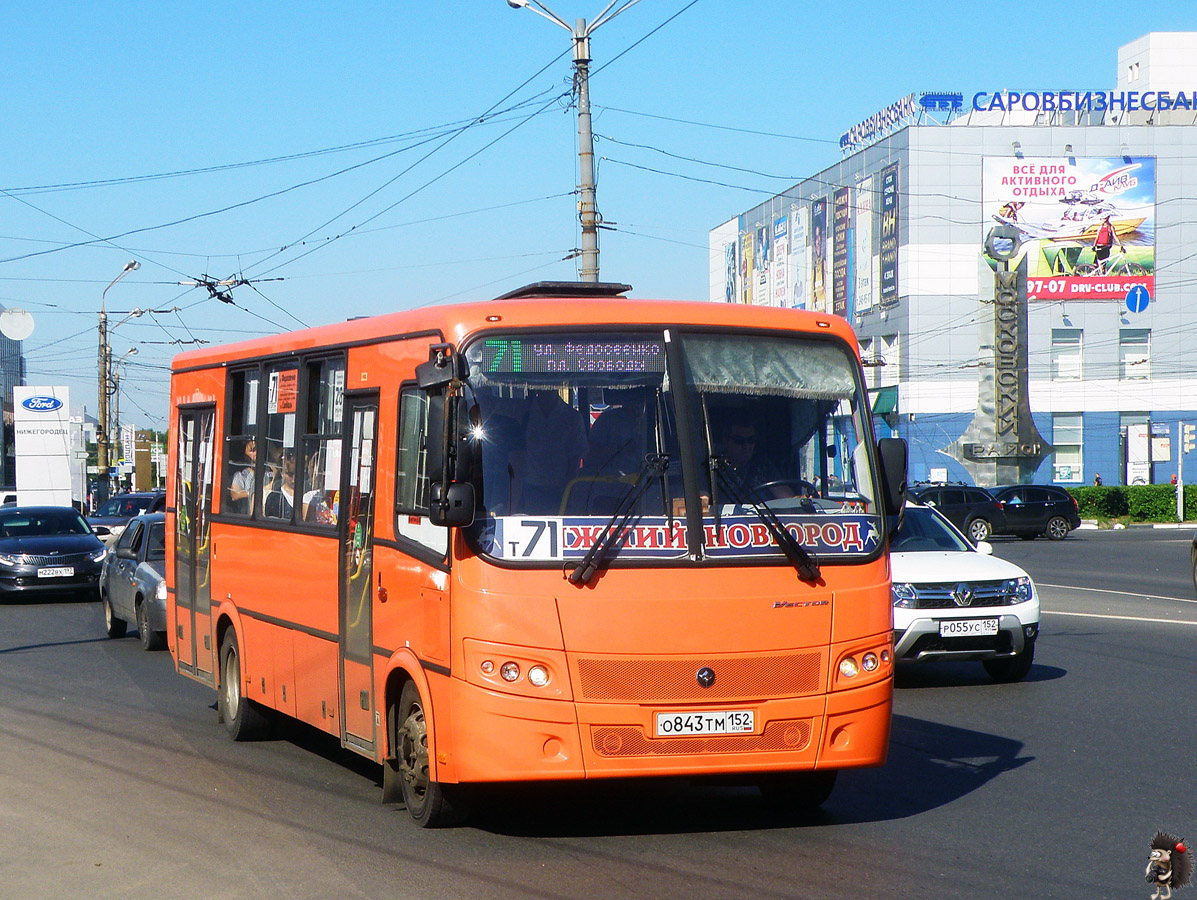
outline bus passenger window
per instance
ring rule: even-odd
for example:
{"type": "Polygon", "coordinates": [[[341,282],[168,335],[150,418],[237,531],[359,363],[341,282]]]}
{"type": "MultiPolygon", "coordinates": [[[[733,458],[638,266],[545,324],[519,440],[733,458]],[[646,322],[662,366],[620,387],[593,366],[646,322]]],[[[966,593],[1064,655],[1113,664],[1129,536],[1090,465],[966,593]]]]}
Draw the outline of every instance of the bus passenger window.
{"type": "Polygon", "coordinates": [[[258,396],[259,372],[255,369],[229,373],[229,411],[226,421],[225,448],[222,461],[224,492],[222,497],[221,512],[247,516],[252,514],[258,450],[256,438],[258,415],[258,396]]]}

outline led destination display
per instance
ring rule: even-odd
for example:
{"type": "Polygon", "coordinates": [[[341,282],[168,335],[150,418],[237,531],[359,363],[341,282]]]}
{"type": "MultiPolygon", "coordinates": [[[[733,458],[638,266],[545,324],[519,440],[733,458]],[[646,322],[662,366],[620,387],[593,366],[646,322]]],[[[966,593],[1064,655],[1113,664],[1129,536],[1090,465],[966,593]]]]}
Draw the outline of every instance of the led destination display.
{"type": "Polygon", "coordinates": [[[665,352],[661,341],[648,339],[595,339],[578,337],[569,339],[555,338],[492,338],[484,341],[481,357],[483,371],[489,374],[526,374],[576,372],[609,373],[663,373],[665,369],[665,352]]]}

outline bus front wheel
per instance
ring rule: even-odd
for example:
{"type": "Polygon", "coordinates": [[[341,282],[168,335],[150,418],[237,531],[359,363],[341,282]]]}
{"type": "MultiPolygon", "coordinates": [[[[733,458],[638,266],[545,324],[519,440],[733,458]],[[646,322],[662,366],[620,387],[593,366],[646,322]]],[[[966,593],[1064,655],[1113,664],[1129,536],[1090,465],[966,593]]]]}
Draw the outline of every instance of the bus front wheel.
{"type": "Polygon", "coordinates": [[[236,741],[258,740],[266,736],[269,730],[269,721],[259,706],[242,695],[242,678],[239,647],[235,632],[230,628],[221,642],[220,649],[220,685],[218,691],[218,710],[220,718],[232,739],[236,741]]]}
{"type": "Polygon", "coordinates": [[[389,718],[396,725],[392,743],[393,757],[384,764],[383,796],[386,802],[402,801],[412,819],[422,827],[436,827],[458,823],[464,816],[460,786],[442,784],[432,779],[428,748],[428,730],[423,701],[415,683],[409,680],[403,687],[397,708],[389,718]]]}

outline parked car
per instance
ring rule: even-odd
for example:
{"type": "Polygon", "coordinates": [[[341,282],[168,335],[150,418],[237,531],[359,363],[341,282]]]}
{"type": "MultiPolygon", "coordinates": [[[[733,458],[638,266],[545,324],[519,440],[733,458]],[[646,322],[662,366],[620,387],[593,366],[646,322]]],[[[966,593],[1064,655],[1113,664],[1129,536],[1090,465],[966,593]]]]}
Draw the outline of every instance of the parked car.
{"type": "Polygon", "coordinates": [[[136,626],[143,650],[160,650],[166,646],[165,513],[155,513],[132,518],[105,560],[100,581],[100,596],[103,607],[107,635],[113,638],[123,637],[130,622],[136,626]]]}
{"type": "Polygon", "coordinates": [[[41,506],[7,506],[0,509],[0,595],[7,599],[58,593],[77,593],[95,599],[103,559],[108,551],[99,538],[105,529],[94,530],[75,509],[67,507],[41,506]]]}
{"type": "Polygon", "coordinates": [[[897,663],[948,659],[979,660],[994,681],[1016,682],[1030,673],[1039,629],[1040,605],[1033,581],[1022,568],[992,555],[992,546],[985,542],[972,543],[934,508],[908,503],[901,526],[892,537],[890,548],[894,621],[894,658],[897,663]]]}
{"type": "Polygon", "coordinates": [[[17,502],[17,496],[16,489],[11,487],[7,488],[0,488],[0,505],[7,506],[15,505],[17,502]]]}
{"type": "Polygon", "coordinates": [[[1005,517],[1000,504],[984,488],[962,484],[951,484],[928,483],[913,485],[908,492],[913,499],[924,505],[934,505],[936,509],[974,542],[985,541],[994,533],[1001,533],[1005,525],[1005,517]]]}
{"type": "Polygon", "coordinates": [[[130,519],[141,514],[164,511],[166,507],[166,494],[161,490],[151,492],[135,492],[122,494],[112,497],[99,506],[87,520],[93,525],[102,525],[109,529],[109,539],[106,543],[112,544],[121,535],[130,519]]]}
{"type": "Polygon", "coordinates": [[[990,492],[1002,506],[1006,525],[1001,529],[995,529],[995,533],[1016,535],[1027,540],[1032,540],[1044,533],[1051,540],[1062,540],[1081,525],[1077,501],[1064,488],[1053,485],[1012,485],[992,488],[990,492]]]}

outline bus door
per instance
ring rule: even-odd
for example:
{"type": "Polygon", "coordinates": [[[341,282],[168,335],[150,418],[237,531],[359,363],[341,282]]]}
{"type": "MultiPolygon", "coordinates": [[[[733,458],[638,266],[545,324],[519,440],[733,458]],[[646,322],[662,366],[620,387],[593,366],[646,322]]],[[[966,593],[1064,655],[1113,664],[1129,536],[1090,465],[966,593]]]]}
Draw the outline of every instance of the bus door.
{"type": "Polygon", "coordinates": [[[175,573],[176,635],[178,667],[214,685],[214,653],[211,630],[210,537],[210,517],[213,480],[213,439],[215,414],[213,408],[180,410],[177,455],[175,510],[175,573]]]}
{"type": "Polygon", "coordinates": [[[342,742],[372,752],[375,743],[372,662],[373,657],[372,600],[372,548],[378,408],[378,395],[347,396],[345,414],[346,446],[349,452],[342,454],[339,529],[341,551],[339,585],[342,732],[342,742]]]}

